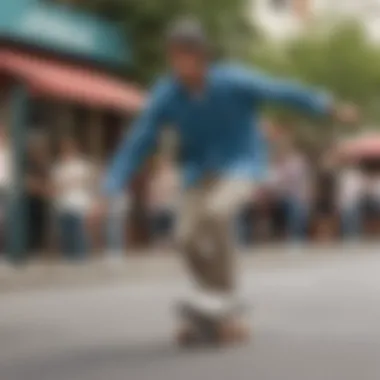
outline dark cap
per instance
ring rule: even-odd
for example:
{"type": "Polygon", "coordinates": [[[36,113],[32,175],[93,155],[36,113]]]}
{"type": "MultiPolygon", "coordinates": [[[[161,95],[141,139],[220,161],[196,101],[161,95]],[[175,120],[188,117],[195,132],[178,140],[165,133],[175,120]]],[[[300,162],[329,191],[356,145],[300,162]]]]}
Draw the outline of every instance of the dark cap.
{"type": "Polygon", "coordinates": [[[204,51],[208,49],[209,45],[207,35],[202,25],[198,20],[194,19],[186,18],[188,19],[181,19],[176,21],[170,26],[166,36],[166,42],[168,46],[177,46],[185,48],[204,51]]]}

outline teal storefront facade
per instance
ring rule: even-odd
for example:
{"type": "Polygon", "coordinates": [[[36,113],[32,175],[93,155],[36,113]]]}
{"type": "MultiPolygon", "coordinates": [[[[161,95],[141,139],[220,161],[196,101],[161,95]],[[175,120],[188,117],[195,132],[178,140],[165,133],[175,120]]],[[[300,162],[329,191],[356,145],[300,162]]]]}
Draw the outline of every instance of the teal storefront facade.
{"type": "Polygon", "coordinates": [[[13,261],[23,261],[27,256],[26,231],[26,215],[23,162],[25,162],[27,133],[27,111],[31,98],[36,95],[49,97],[50,93],[61,101],[86,102],[89,107],[110,107],[122,112],[124,105],[128,113],[138,109],[136,104],[142,101],[142,93],[131,85],[114,76],[113,72],[131,63],[132,54],[118,26],[94,16],[76,11],[71,7],[41,0],[13,0],[0,3],[0,75],[6,78],[6,89],[9,99],[8,129],[13,157],[13,183],[10,202],[11,214],[8,238],[8,254],[13,261]],[[55,82],[59,76],[72,78],[73,83],[68,87],[59,86],[60,82],[55,82]],[[92,73],[86,81],[87,92],[83,92],[84,84],[79,82],[84,69],[92,73]],[[52,72],[51,78],[42,74],[52,72]],[[134,101],[128,107],[129,98],[134,101]],[[29,60],[35,65],[28,67],[29,60]],[[38,70],[34,74],[32,67],[38,70]]]}
{"type": "Polygon", "coordinates": [[[75,11],[70,7],[40,0],[12,0],[0,3],[0,38],[33,47],[42,48],[50,52],[90,60],[101,64],[114,66],[127,64],[131,59],[131,51],[127,48],[120,28],[100,18],[75,11]]]}

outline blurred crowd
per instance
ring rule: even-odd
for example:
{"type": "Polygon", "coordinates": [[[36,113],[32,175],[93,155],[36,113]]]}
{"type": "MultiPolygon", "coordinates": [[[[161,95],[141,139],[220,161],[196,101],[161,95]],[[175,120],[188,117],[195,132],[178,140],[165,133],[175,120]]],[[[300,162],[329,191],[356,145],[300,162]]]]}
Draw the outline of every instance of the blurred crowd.
{"type": "MultiPolygon", "coordinates": [[[[289,137],[272,145],[269,169],[264,177],[253,189],[251,199],[240,211],[236,219],[236,240],[239,245],[248,247],[257,243],[279,241],[299,242],[309,240],[357,239],[380,236],[380,166],[376,161],[367,163],[338,160],[326,160],[326,155],[320,153],[318,161],[297,146],[289,137]]],[[[124,196],[112,200],[107,217],[100,225],[92,223],[88,217],[97,198],[105,168],[83,153],[75,139],[63,136],[54,148],[43,135],[34,134],[28,141],[28,152],[25,164],[25,188],[27,196],[27,241],[29,254],[37,255],[45,251],[57,252],[67,259],[84,259],[94,252],[99,251],[121,256],[128,253],[127,223],[131,221],[131,207],[124,196]]],[[[181,194],[178,172],[174,160],[168,155],[162,154],[155,158],[149,177],[144,219],[151,245],[163,249],[170,248],[174,241],[177,212],[181,194]]],[[[7,196],[12,190],[11,172],[12,158],[6,138],[0,135],[1,251],[6,251],[6,240],[9,216],[7,196]]]]}
{"type": "MultiPolygon", "coordinates": [[[[248,247],[261,242],[294,242],[368,239],[380,237],[380,165],[376,160],[364,161],[354,161],[331,155],[330,151],[321,152],[316,159],[289,138],[285,138],[272,145],[269,169],[266,174],[253,189],[251,199],[242,208],[236,220],[236,240],[239,245],[248,247]]],[[[152,183],[153,202],[151,206],[151,214],[153,218],[152,231],[155,243],[170,242],[173,236],[179,192],[179,187],[175,185],[175,169],[170,161],[161,162],[159,170],[155,174],[157,178],[152,183]]]]}
{"type": "MultiPolygon", "coordinates": [[[[102,229],[95,229],[87,220],[88,215],[98,195],[103,168],[88,157],[81,151],[76,140],[70,137],[64,137],[53,147],[48,139],[44,135],[34,134],[29,138],[25,167],[25,180],[27,227],[27,240],[28,252],[34,256],[46,250],[60,252],[66,259],[83,259],[97,247],[100,233],[108,246],[119,250],[123,249],[124,232],[122,223],[117,220],[125,217],[124,199],[113,201],[109,211],[109,217],[102,229]]],[[[0,184],[2,197],[1,216],[2,251],[6,251],[6,242],[8,223],[11,216],[9,210],[10,203],[8,195],[12,193],[12,157],[6,139],[1,135],[0,142],[0,184]]]]}

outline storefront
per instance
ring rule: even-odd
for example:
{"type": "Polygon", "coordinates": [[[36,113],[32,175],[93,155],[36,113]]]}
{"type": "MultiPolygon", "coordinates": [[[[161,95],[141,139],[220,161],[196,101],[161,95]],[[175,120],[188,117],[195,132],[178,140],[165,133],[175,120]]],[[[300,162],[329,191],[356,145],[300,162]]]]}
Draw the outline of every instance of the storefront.
{"type": "Polygon", "coordinates": [[[13,155],[13,182],[11,202],[12,207],[9,250],[14,259],[23,258],[26,252],[25,232],[27,228],[25,215],[24,176],[23,165],[26,153],[26,142],[31,129],[36,128],[47,130],[52,138],[70,133],[83,142],[84,149],[94,159],[103,159],[114,144],[120,133],[125,120],[130,118],[141,108],[144,99],[143,92],[134,85],[127,83],[116,74],[131,61],[131,54],[128,50],[120,30],[112,24],[93,16],[77,12],[69,7],[42,0],[12,0],[0,4],[0,83],[2,91],[1,104],[1,123],[6,126],[13,155]]]}

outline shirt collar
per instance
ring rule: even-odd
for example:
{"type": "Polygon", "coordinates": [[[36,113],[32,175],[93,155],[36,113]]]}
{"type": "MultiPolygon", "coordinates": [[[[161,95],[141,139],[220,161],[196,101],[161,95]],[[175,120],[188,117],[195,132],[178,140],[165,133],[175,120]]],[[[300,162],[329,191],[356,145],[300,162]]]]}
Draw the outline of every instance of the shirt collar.
{"type": "Polygon", "coordinates": [[[208,67],[205,77],[205,83],[203,87],[203,88],[199,94],[195,94],[191,93],[188,89],[180,80],[175,74],[172,74],[173,83],[179,92],[181,94],[189,98],[194,99],[201,99],[205,97],[210,89],[212,72],[212,67],[208,67]]]}

